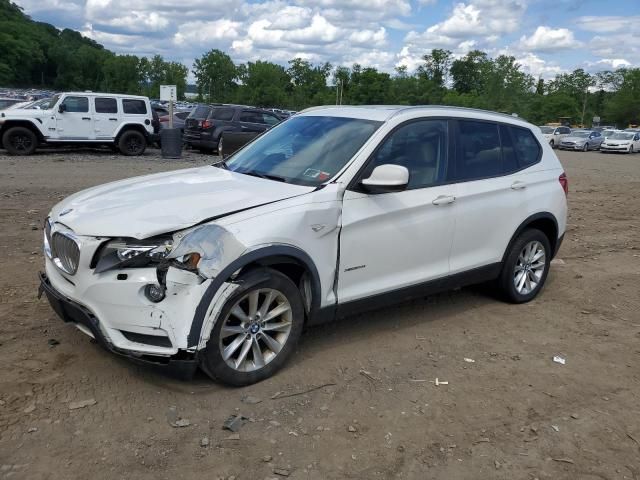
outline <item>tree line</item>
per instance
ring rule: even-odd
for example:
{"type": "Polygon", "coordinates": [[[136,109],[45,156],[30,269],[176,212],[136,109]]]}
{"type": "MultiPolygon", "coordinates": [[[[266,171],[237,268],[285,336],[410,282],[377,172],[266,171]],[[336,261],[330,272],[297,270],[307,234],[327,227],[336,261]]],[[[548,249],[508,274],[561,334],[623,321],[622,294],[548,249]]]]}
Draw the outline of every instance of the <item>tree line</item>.
{"type": "MultiPolygon", "coordinates": [[[[314,64],[300,58],[291,59],[286,66],[267,61],[259,61],[236,64],[227,53],[214,48],[196,59],[192,67],[199,101],[210,103],[236,103],[297,110],[320,104],[392,104],[407,105],[438,104],[479,108],[518,115],[537,124],[556,121],[561,117],[569,117],[573,123],[590,125],[593,117],[599,116],[602,123],[623,126],[640,123],[640,68],[625,68],[591,74],[582,69],[556,75],[552,80],[537,79],[526,72],[513,56],[502,55],[492,58],[482,51],[475,50],[456,59],[449,50],[434,49],[424,54],[421,65],[413,73],[400,66],[390,73],[357,64],[335,67],[328,63],[314,64]]],[[[67,29],[60,31],[48,24],[33,21],[9,0],[0,1],[0,86],[46,86],[61,90],[95,90],[146,95],[157,99],[160,84],[177,84],[179,97],[183,97],[187,87],[188,68],[181,63],[166,61],[159,55],[150,58],[115,54],[77,32],[67,29]]]]}

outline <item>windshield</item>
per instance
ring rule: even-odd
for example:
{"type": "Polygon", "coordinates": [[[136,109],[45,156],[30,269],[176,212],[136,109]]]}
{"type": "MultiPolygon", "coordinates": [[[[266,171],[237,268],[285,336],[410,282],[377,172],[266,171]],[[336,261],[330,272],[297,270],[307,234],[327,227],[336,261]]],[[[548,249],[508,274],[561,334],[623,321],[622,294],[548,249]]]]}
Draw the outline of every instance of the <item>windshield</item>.
{"type": "Polygon", "coordinates": [[[315,116],[301,116],[288,119],[229,158],[227,162],[228,169],[237,172],[305,186],[316,186],[327,181],[342,169],[345,165],[382,123],[376,121],[337,117],[315,116]]]}
{"type": "Polygon", "coordinates": [[[543,134],[553,134],[554,130],[554,128],[553,127],[545,126],[541,126],[540,128],[543,134]]]}
{"type": "Polygon", "coordinates": [[[49,110],[49,109],[53,109],[55,105],[58,101],[60,97],[60,94],[56,94],[50,99],[49,103],[42,106],[42,109],[49,110]]]}
{"type": "Polygon", "coordinates": [[[615,133],[615,131],[613,130],[604,130],[602,133],[603,136],[608,137],[615,133]]]}
{"type": "Polygon", "coordinates": [[[574,132],[570,135],[573,137],[584,138],[590,137],[589,136],[591,132],[587,131],[581,131],[579,132],[574,132]]]}
{"type": "Polygon", "coordinates": [[[609,137],[610,139],[617,140],[632,140],[635,134],[633,133],[617,132],[619,133],[615,133],[609,137]]]}

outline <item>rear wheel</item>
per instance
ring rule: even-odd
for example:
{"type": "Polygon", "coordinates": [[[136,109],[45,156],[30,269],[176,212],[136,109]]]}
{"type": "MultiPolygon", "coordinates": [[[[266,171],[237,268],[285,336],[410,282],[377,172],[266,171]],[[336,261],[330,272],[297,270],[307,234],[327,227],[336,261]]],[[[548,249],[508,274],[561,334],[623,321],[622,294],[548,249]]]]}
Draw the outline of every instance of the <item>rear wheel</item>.
{"type": "Polygon", "coordinates": [[[3,147],[12,155],[29,155],[35,152],[37,145],[37,137],[35,133],[29,129],[24,127],[13,127],[6,131],[2,139],[3,147]]]}
{"type": "Polygon", "coordinates": [[[220,157],[224,156],[223,155],[223,136],[221,133],[217,146],[217,152],[220,157]]]}
{"type": "Polygon", "coordinates": [[[143,154],[146,148],[146,139],[143,134],[135,130],[129,130],[122,134],[119,140],[118,145],[120,152],[127,156],[138,156],[143,154]]]}
{"type": "Polygon", "coordinates": [[[233,386],[243,386],[258,382],[271,376],[282,367],[287,359],[293,352],[302,331],[304,320],[304,306],[299,289],[288,277],[277,271],[269,269],[261,269],[252,271],[238,279],[240,286],[226,302],[214,326],[206,347],[201,357],[201,368],[212,378],[233,386]]]}
{"type": "Polygon", "coordinates": [[[552,253],[549,240],[544,233],[536,229],[528,229],[523,232],[513,243],[507,255],[499,280],[500,289],[508,301],[515,303],[522,303],[527,302],[535,298],[545,283],[548,273],[552,253]]]}

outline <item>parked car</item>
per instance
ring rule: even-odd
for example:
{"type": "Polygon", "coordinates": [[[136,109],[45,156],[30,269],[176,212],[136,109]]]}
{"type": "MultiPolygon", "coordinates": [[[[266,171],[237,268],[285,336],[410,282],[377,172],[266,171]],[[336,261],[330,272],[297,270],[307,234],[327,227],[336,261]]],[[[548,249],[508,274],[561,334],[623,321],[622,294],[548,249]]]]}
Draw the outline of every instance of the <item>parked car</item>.
{"type": "Polygon", "coordinates": [[[79,93],[70,92],[55,95],[43,109],[25,109],[7,110],[0,113],[0,136],[4,148],[12,155],[31,155],[39,145],[110,145],[126,155],[141,155],[154,132],[152,124],[152,111],[147,97],[102,93],[85,92],[79,93]]]}
{"type": "Polygon", "coordinates": [[[8,98],[4,98],[0,97],[0,110],[3,110],[15,104],[24,102],[24,99],[8,98]]]}
{"type": "Polygon", "coordinates": [[[566,229],[568,180],[559,161],[538,128],[512,116],[470,109],[434,107],[320,107],[304,111],[260,136],[224,163],[121,180],[82,191],[53,206],[44,227],[45,272],[40,285],[55,312],[108,349],[141,362],[148,362],[192,373],[198,365],[214,379],[233,385],[248,385],[273,375],[293,353],[304,326],[443,290],[491,280],[508,302],[521,303],[534,299],[541,291],[566,229]]]}
{"type": "Polygon", "coordinates": [[[601,133],[589,130],[574,130],[560,142],[559,149],[566,150],[583,150],[581,151],[595,150],[599,149],[601,144],[605,140],[601,133]]]}
{"type": "Polygon", "coordinates": [[[603,136],[604,140],[605,141],[606,141],[608,137],[617,132],[617,130],[613,129],[606,129],[601,131],[601,135],[603,136]]]}
{"type": "Polygon", "coordinates": [[[202,151],[209,152],[214,150],[218,151],[219,143],[223,132],[248,132],[256,135],[267,130],[281,121],[280,117],[272,112],[252,107],[236,105],[223,105],[205,106],[201,105],[195,108],[186,120],[184,130],[184,143],[202,151]]]}
{"type": "Polygon", "coordinates": [[[640,133],[636,132],[624,132],[617,132],[608,137],[605,142],[603,142],[600,148],[602,152],[622,152],[631,154],[632,153],[640,151],[640,133]]]}
{"type": "Polygon", "coordinates": [[[553,148],[557,147],[563,139],[571,133],[571,128],[564,126],[540,126],[540,128],[544,137],[553,148]]]}
{"type": "MultiPolygon", "coordinates": [[[[174,112],[173,117],[173,128],[180,128],[183,132],[186,118],[189,116],[190,112],[188,111],[183,111],[179,112],[174,112]]],[[[169,123],[170,115],[167,115],[159,117],[160,127],[163,128],[169,128],[169,123]]]]}

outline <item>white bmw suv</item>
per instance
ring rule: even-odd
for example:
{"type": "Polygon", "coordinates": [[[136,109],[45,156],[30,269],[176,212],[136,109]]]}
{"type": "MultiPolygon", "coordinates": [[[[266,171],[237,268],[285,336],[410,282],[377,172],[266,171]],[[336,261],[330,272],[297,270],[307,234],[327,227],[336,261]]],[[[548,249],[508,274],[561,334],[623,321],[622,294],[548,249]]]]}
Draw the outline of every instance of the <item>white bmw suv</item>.
{"type": "Polygon", "coordinates": [[[304,326],[447,289],[491,280],[506,300],[521,304],[539,295],[565,231],[567,211],[567,179],[556,156],[538,128],[518,118],[483,111],[446,107],[321,107],[309,109],[281,123],[217,165],[156,174],[111,183],[76,193],[55,206],[46,220],[44,244],[46,259],[40,287],[60,317],[94,338],[108,350],[141,361],[161,364],[190,373],[199,366],[211,377],[232,385],[245,385],[265,379],[278,370],[293,351],[304,326]]]}

